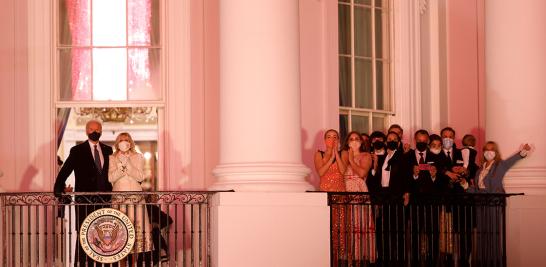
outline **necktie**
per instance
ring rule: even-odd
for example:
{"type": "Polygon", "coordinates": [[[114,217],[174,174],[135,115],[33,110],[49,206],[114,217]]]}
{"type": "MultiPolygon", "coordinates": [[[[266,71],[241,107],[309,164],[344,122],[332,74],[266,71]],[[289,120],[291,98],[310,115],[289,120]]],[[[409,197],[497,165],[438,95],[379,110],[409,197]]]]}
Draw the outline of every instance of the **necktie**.
{"type": "Polygon", "coordinates": [[[97,148],[97,146],[95,143],[94,148],[94,161],[97,168],[99,175],[102,171],[102,164],[101,164],[99,152],[97,148]]]}
{"type": "Polygon", "coordinates": [[[419,164],[425,164],[424,157],[423,156],[423,152],[419,152],[420,157],[419,162],[419,164]]]}
{"type": "Polygon", "coordinates": [[[451,155],[450,154],[450,150],[449,152],[448,150],[447,155],[450,161],[452,161],[451,155]]]}

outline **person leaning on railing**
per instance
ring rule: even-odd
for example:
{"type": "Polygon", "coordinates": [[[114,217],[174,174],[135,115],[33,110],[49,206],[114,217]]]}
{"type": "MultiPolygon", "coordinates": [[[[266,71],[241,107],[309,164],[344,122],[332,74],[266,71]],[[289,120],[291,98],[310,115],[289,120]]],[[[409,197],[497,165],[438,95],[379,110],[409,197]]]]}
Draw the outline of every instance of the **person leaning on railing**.
{"type": "MultiPolygon", "coordinates": [[[[490,206],[488,201],[496,199],[494,195],[486,196],[480,201],[487,201],[475,207],[476,232],[478,236],[475,251],[477,255],[472,255],[473,266],[497,266],[502,265],[503,255],[503,243],[501,235],[504,222],[503,214],[498,212],[497,206],[490,206]]],[[[531,148],[528,144],[522,145],[519,151],[507,159],[503,160],[499,151],[498,146],[495,142],[489,141],[484,145],[482,155],[482,164],[472,181],[468,192],[481,193],[505,193],[503,182],[504,177],[508,170],[517,162],[527,156],[531,148]]]]}
{"type": "MultiPolygon", "coordinates": [[[[58,174],[54,186],[54,194],[60,199],[59,203],[66,204],[70,202],[69,197],[62,196],[62,193],[75,191],[78,192],[112,192],[112,187],[108,180],[109,157],[112,153],[111,147],[99,141],[102,131],[102,127],[101,123],[95,120],[91,120],[86,123],[86,132],[88,140],[71,148],[69,155],[58,174]],[[75,175],[75,184],[74,189],[69,185],[67,188],[65,182],[73,171],[75,175]]],[[[109,205],[109,196],[101,195],[84,195],[75,197],[75,202],[80,204],[75,204],[76,216],[76,226],[78,233],[81,225],[87,216],[95,210],[105,207],[109,205]]],[[[92,267],[95,262],[91,258],[87,257],[80,244],[80,242],[76,242],[74,266],[83,266],[87,264],[92,267]]],[[[96,266],[102,266],[99,262],[96,266]]]]}

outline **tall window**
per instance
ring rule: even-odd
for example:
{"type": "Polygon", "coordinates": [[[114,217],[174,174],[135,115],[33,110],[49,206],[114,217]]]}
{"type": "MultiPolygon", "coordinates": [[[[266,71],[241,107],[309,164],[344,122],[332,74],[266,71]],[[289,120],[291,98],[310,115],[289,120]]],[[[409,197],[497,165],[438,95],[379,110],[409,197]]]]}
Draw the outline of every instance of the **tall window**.
{"type": "Polygon", "coordinates": [[[390,72],[389,0],[339,0],[338,5],[339,58],[339,97],[340,127],[341,135],[345,136],[348,132],[354,130],[365,133],[375,130],[383,130],[386,125],[388,116],[393,114],[392,110],[390,72]]]}
{"type": "Polygon", "coordinates": [[[136,149],[144,155],[145,161],[144,171],[147,185],[154,190],[157,185],[160,132],[158,128],[161,123],[164,104],[162,78],[161,6],[164,0],[56,0],[56,26],[55,37],[56,43],[55,80],[57,121],[57,155],[60,162],[68,157],[70,148],[86,140],[85,123],[92,118],[103,122],[103,131],[101,142],[112,145],[119,132],[130,132],[136,144],[136,149]]]}
{"type": "Polygon", "coordinates": [[[58,0],[58,41],[57,45],[59,90],[58,101],[128,100],[161,100],[160,65],[159,0],[58,0]]]}

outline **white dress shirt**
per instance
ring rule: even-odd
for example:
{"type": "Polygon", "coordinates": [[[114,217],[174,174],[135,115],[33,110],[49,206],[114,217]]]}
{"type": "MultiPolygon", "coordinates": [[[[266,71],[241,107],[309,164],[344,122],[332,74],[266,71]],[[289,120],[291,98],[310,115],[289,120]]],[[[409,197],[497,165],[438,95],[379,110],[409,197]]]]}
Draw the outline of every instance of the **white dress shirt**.
{"type": "Polygon", "coordinates": [[[463,167],[467,169],[468,169],[469,164],[470,150],[471,149],[475,149],[472,147],[466,147],[461,150],[463,161],[463,167]]]}
{"type": "Polygon", "coordinates": [[[385,170],[387,169],[389,160],[392,158],[396,151],[395,149],[394,151],[392,151],[388,152],[382,167],[381,169],[382,171],[382,176],[381,183],[382,187],[389,187],[390,177],[390,170],[385,170]]]}

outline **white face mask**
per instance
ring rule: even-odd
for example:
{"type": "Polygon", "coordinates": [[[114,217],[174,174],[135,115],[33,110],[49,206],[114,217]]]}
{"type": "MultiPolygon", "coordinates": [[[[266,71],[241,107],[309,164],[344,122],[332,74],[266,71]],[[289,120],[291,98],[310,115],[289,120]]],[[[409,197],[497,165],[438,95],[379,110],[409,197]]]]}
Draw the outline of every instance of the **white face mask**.
{"type": "Polygon", "coordinates": [[[122,142],[118,143],[118,147],[122,152],[126,152],[131,148],[131,144],[127,141],[120,141],[122,142]]]}
{"type": "Polygon", "coordinates": [[[361,142],[357,141],[351,141],[349,144],[349,145],[352,149],[354,151],[360,150],[359,149],[361,146],[361,142]]]}
{"type": "Polygon", "coordinates": [[[495,151],[485,151],[484,154],[485,159],[488,161],[490,161],[494,159],[496,155],[495,151]]]}
{"type": "Polygon", "coordinates": [[[453,139],[449,138],[443,138],[442,142],[443,144],[443,148],[446,149],[450,149],[453,145],[453,139]]]}
{"type": "Polygon", "coordinates": [[[437,155],[440,154],[441,150],[440,148],[431,148],[430,150],[432,153],[437,155]]]}

